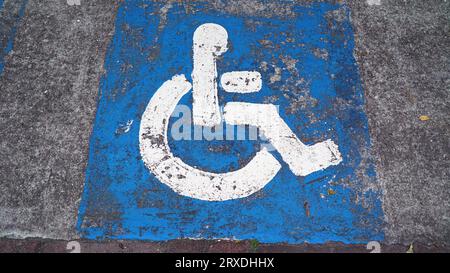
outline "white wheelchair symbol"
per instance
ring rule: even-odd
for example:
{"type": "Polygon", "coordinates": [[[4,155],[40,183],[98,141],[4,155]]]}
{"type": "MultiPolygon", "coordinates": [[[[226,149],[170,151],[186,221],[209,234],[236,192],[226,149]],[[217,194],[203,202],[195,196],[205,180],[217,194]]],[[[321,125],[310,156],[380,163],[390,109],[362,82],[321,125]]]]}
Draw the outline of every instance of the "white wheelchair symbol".
{"type": "MultiPolygon", "coordinates": [[[[218,100],[216,58],[227,51],[228,32],[220,25],[208,23],[198,27],[193,36],[193,70],[192,74],[193,84],[187,81],[184,75],[176,75],[162,85],[151,98],[142,117],[139,134],[140,150],[144,163],[159,180],[181,195],[208,201],[222,201],[246,197],[260,190],[273,179],[282,166],[265,148],[261,149],[247,165],[236,171],[221,173],[206,172],[192,167],[173,155],[170,150],[167,136],[169,119],[180,99],[192,89],[193,93],[193,121],[195,125],[213,127],[222,121],[218,100]]],[[[229,102],[224,105],[223,117],[225,122],[231,125],[249,125],[258,127],[296,176],[304,176],[340,163],[342,159],[338,147],[333,141],[329,140],[308,146],[301,142],[279,115],[275,105],[237,102],[229,102]]],[[[262,86],[261,73],[254,71],[236,71],[225,73],[221,76],[221,85],[226,92],[250,93],[260,91],[262,86]]]]}

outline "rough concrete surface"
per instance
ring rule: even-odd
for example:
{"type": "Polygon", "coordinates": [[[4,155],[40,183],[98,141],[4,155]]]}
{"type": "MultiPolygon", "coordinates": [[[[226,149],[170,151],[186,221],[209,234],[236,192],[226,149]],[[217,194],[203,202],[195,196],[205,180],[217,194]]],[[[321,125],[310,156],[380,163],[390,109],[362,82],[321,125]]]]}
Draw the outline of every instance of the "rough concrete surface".
{"type": "MultiPolygon", "coordinates": [[[[96,110],[96,104],[105,53],[114,29],[114,19],[117,5],[116,1],[81,1],[81,6],[71,6],[62,0],[29,0],[15,36],[13,49],[5,58],[5,67],[0,79],[0,237],[9,238],[78,239],[75,227],[87,163],[89,138],[96,110]]],[[[377,180],[383,191],[383,208],[385,216],[385,243],[405,245],[416,243],[446,248],[450,245],[449,129],[450,99],[450,1],[440,0],[420,1],[381,0],[381,5],[368,5],[365,0],[343,1],[350,7],[356,42],[355,54],[360,71],[366,98],[366,109],[373,146],[373,159],[376,163],[377,180]],[[431,117],[426,121],[419,120],[420,115],[431,117]]],[[[269,16],[274,13],[289,15],[290,1],[217,1],[212,4],[231,13],[256,14],[269,16]]],[[[11,22],[1,19],[0,32],[2,39],[7,39],[11,22]]],[[[12,250],[11,242],[21,242],[2,239],[0,245],[12,250]]],[[[194,242],[183,240],[180,244],[187,245],[194,242]]],[[[5,7],[15,0],[4,0],[5,7]]],[[[296,1],[304,4],[312,1],[296,1]]],[[[192,250],[202,251],[201,247],[192,250]]]]}
{"type": "Polygon", "coordinates": [[[13,49],[6,58],[6,66],[0,80],[1,98],[1,133],[0,192],[0,235],[5,236],[22,237],[71,238],[77,236],[74,232],[79,201],[83,185],[91,125],[95,114],[99,79],[102,73],[103,58],[109,39],[113,32],[114,13],[116,6],[112,1],[85,2],[79,6],[70,6],[64,1],[29,1],[25,15],[22,20],[16,36],[13,49]]]}
{"type": "Polygon", "coordinates": [[[405,243],[417,241],[440,244],[450,244],[450,223],[449,136],[450,68],[449,64],[450,50],[450,3],[446,1],[393,1],[382,1],[382,5],[367,7],[363,1],[355,1],[351,4],[357,42],[356,56],[359,63],[366,94],[366,106],[377,164],[377,175],[384,192],[383,206],[386,220],[386,241],[405,243]],[[419,118],[422,114],[431,117],[429,121],[423,122],[419,118]]]}

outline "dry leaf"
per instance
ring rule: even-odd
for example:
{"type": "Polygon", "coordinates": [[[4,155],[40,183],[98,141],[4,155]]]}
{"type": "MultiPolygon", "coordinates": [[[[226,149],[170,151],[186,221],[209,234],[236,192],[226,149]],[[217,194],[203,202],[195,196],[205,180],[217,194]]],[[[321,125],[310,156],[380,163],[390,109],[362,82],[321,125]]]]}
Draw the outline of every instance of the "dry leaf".
{"type": "Polygon", "coordinates": [[[426,121],[430,120],[430,117],[426,115],[422,115],[418,118],[422,121],[426,121]]]}

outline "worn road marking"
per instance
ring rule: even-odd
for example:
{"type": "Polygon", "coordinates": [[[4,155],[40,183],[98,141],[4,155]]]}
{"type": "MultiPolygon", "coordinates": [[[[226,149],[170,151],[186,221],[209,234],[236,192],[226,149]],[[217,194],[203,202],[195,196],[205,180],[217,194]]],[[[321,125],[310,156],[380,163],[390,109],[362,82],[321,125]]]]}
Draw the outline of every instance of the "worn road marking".
{"type": "Polygon", "coordinates": [[[262,132],[281,155],[283,159],[289,166],[292,172],[298,176],[306,176],[314,172],[325,169],[330,166],[339,164],[342,160],[338,147],[332,140],[328,140],[309,146],[301,142],[279,115],[276,107],[271,104],[258,104],[235,102],[230,102],[225,105],[224,114],[225,122],[235,125],[251,125],[260,128],[262,132]]]}
{"type": "MultiPolygon", "coordinates": [[[[174,2],[170,4],[147,0],[130,0],[119,3],[114,34],[104,63],[106,73],[100,84],[98,108],[91,139],[85,186],[79,212],[78,229],[82,238],[97,239],[170,240],[180,238],[256,240],[261,242],[316,243],[335,241],[350,243],[364,243],[383,240],[381,194],[377,190],[375,169],[370,157],[370,140],[364,108],[364,96],[354,56],[354,38],[349,17],[350,11],[345,5],[311,1],[304,5],[288,1],[273,1],[274,6],[283,7],[283,13],[268,8],[249,15],[249,10],[223,9],[209,1],[174,2]],[[252,124],[256,126],[231,124],[252,124]]],[[[256,0],[255,5],[265,8],[266,1],[256,0]]]]}
{"type": "MultiPolygon", "coordinates": [[[[280,169],[280,165],[274,157],[264,148],[244,167],[236,171],[218,174],[199,170],[184,163],[180,158],[173,156],[168,145],[168,121],[180,99],[190,91],[192,86],[186,79],[184,75],[178,75],[167,81],[158,89],[150,101],[142,117],[139,138],[141,154],[146,165],[160,180],[181,195],[208,201],[221,201],[246,197],[262,189],[266,184],[270,182],[280,169]]],[[[339,164],[342,160],[337,145],[329,140],[309,146],[302,143],[278,114],[276,106],[271,104],[259,104],[231,102],[225,105],[225,122],[234,125],[251,125],[259,128],[281,155],[283,159],[297,176],[306,176],[314,172],[322,170],[330,166],[339,164]]],[[[215,54],[225,52],[228,34],[224,28],[216,24],[207,23],[198,27],[194,33],[194,84],[199,89],[194,94],[194,117],[203,117],[206,109],[214,110],[218,108],[215,63],[215,54]],[[214,38],[211,45],[205,46],[212,41],[207,39],[218,33],[220,37],[214,38]],[[206,52],[207,58],[202,54],[195,53],[197,50],[206,52]],[[219,45],[224,49],[210,49],[215,48],[219,45]],[[202,111],[198,115],[195,111],[202,111]],[[214,107],[208,107],[208,103],[214,107]]],[[[258,88],[253,87],[249,90],[257,91],[261,89],[261,78],[259,72],[244,72],[229,72],[225,80],[229,83],[237,83],[241,80],[246,85],[244,79],[259,79],[258,88]]]]}
{"type": "Polygon", "coordinates": [[[140,139],[140,149],[142,157],[147,167],[164,183],[181,195],[208,201],[221,201],[246,197],[262,189],[277,173],[281,166],[275,158],[264,149],[258,152],[249,164],[236,171],[221,174],[201,171],[186,164],[179,157],[174,157],[170,150],[167,139],[168,121],[179,100],[191,89],[191,84],[185,80],[184,75],[179,75],[164,83],[153,96],[142,117],[141,127],[139,135],[140,139]]]}
{"type": "Polygon", "coordinates": [[[192,74],[193,86],[193,121],[195,125],[211,127],[220,124],[221,120],[217,90],[217,76],[216,61],[217,57],[223,54],[227,49],[227,42],[228,36],[226,30],[221,26],[216,24],[208,23],[201,26],[194,31],[193,42],[193,70],[192,74]]]}

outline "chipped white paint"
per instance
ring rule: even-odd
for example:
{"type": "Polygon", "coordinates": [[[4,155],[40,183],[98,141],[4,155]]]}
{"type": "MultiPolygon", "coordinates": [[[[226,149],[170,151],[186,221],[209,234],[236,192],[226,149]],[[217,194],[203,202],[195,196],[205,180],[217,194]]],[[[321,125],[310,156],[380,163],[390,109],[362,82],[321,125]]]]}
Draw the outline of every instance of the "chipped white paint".
{"type": "Polygon", "coordinates": [[[376,5],[381,5],[381,0],[367,0],[367,4],[371,6],[376,5]]]}
{"type": "MultiPolygon", "coordinates": [[[[181,195],[208,201],[221,201],[246,197],[260,190],[273,179],[282,166],[268,151],[263,147],[247,165],[236,171],[224,173],[213,173],[200,170],[188,165],[171,153],[168,143],[168,122],[180,99],[193,88],[193,122],[197,125],[212,127],[221,123],[221,118],[217,95],[217,83],[216,58],[227,50],[227,31],[222,27],[215,24],[204,24],[197,28],[194,34],[194,70],[192,74],[193,86],[188,82],[184,75],[178,75],[167,81],[158,89],[149,102],[141,120],[139,136],[140,150],[144,163],[160,181],[168,186],[181,195]]],[[[265,137],[280,154],[293,173],[298,176],[305,176],[333,165],[339,164],[342,160],[338,147],[333,141],[328,140],[309,146],[301,142],[279,115],[276,106],[271,104],[259,104],[235,102],[225,104],[224,113],[225,123],[233,125],[250,125],[259,128],[265,137]]],[[[227,91],[241,93],[256,92],[260,90],[262,85],[260,73],[255,71],[227,72],[222,77],[222,85],[227,91]]]]}
{"type": "Polygon", "coordinates": [[[227,43],[228,35],[226,31],[222,26],[216,24],[208,23],[198,27],[194,33],[193,38],[193,70],[192,74],[193,86],[193,121],[195,125],[211,127],[217,125],[221,122],[221,117],[219,108],[216,78],[217,80],[216,60],[218,56],[222,55],[227,49],[227,43]]]}
{"type": "Polygon", "coordinates": [[[139,136],[140,144],[140,151],[145,164],[159,180],[181,195],[208,201],[221,201],[245,197],[250,195],[260,190],[273,179],[281,167],[280,163],[268,152],[264,149],[258,152],[252,160],[245,166],[237,171],[224,173],[212,173],[199,170],[188,165],[170,152],[167,135],[169,118],[182,96],[191,90],[191,84],[185,80],[184,75],[178,75],[167,81],[160,87],[151,99],[142,117],[139,136]]]}
{"type": "Polygon", "coordinates": [[[262,83],[261,74],[256,71],[236,71],[232,72],[224,73],[221,77],[221,85],[224,90],[228,92],[243,93],[247,93],[256,92],[260,91],[262,87],[262,83]]]}
{"type": "Polygon", "coordinates": [[[342,160],[338,147],[333,141],[329,140],[308,146],[301,142],[278,114],[276,106],[271,104],[259,104],[236,102],[230,102],[225,105],[224,112],[225,121],[230,124],[237,125],[250,125],[258,127],[264,135],[281,155],[283,159],[289,166],[292,172],[298,176],[305,176],[317,171],[322,170],[330,166],[339,164],[342,160]]]}

